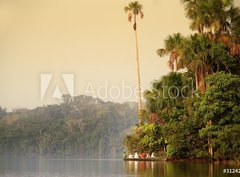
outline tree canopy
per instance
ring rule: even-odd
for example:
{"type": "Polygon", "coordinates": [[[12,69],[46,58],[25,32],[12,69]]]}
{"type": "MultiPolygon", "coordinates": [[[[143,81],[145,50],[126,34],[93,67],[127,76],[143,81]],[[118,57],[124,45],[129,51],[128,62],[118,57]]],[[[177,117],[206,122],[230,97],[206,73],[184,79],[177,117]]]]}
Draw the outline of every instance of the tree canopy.
{"type": "Polygon", "coordinates": [[[125,137],[126,145],[130,151],[138,149],[142,151],[153,151],[157,152],[159,156],[163,156],[167,158],[209,158],[231,160],[240,160],[239,151],[240,147],[240,143],[239,139],[240,131],[239,127],[240,117],[239,87],[240,83],[240,32],[240,9],[234,5],[232,0],[180,0],[185,10],[186,16],[191,22],[190,27],[195,33],[187,36],[177,33],[168,36],[164,41],[164,47],[157,50],[157,53],[160,57],[169,56],[168,65],[171,71],[170,73],[151,83],[151,89],[145,91],[144,96],[146,100],[144,115],[145,124],[142,126],[137,126],[130,136],[125,137]],[[158,130],[156,134],[152,134],[145,130],[147,126],[149,130],[154,127],[158,130]]]}
{"type": "Polygon", "coordinates": [[[22,111],[9,112],[8,115],[0,120],[0,154],[29,154],[52,155],[62,155],[86,158],[115,158],[120,157],[123,150],[122,143],[122,138],[137,121],[136,117],[137,109],[137,103],[119,103],[107,102],[87,96],[77,96],[72,98],[68,95],[63,95],[63,103],[59,105],[50,105],[36,108],[31,110],[25,109],[22,111]]]}

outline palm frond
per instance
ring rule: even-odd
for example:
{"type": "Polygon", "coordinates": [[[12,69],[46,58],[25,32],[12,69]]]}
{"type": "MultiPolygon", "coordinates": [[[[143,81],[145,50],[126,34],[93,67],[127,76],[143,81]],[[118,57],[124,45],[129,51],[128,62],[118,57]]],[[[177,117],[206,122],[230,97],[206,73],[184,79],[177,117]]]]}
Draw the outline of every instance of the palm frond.
{"type": "Polygon", "coordinates": [[[231,45],[230,49],[230,53],[233,55],[239,55],[240,57],[240,44],[235,44],[235,43],[231,45]]]}
{"type": "Polygon", "coordinates": [[[131,22],[132,20],[133,15],[130,11],[128,14],[128,21],[131,22]]]}
{"type": "Polygon", "coordinates": [[[130,11],[130,9],[127,5],[126,7],[125,5],[124,10],[127,14],[128,11],[130,11]]]}
{"type": "Polygon", "coordinates": [[[157,52],[157,54],[161,57],[165,56],[167,53],[168,52],[164,49],[158,49],[157,52]]]}
{"type": "Polygon", "coordinates": [[[125,13],[126,12],[130,12],[130,11],[135,15],[141,14],[140,15],[140,17],[143,18],[143,16],[144,16],[142,11],[143,7],[138,1],[133,1],[135,2],[131,2],[125,7],[124,8],[125,13]]]}
{"type": "Polygon", "coordinates": [[[168,60],[168,66],[171,71],[175,70],[174,69],[174,62],[173,64],[172,60],[168,60]]]}
{"type": "Polygon", "coordinates": [[[140,17],[143,18],[144,16],[144,12],[143,14],[142,10],[138,11],[140,12],[140,17]]]}

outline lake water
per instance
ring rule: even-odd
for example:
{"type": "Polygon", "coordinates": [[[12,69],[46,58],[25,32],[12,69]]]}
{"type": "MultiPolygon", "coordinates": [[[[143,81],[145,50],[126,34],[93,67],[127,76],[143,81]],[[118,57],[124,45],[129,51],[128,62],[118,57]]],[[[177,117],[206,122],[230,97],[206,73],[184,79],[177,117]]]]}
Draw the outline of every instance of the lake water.
{"type": "Polygon", "coordinates": [[[231,166],[224,164],[201,163],[179,162],[132,162],[134,161],[125,162],[121,160],[94,160],[72,159],[57,159],[41,158],[13,157],[9,158],[5,157],[0,157],[0,177],[119,177],[178,177],[213,177],[236,176],[240,176],[240,174],[229,174],[223,173],[223,169],[229,169],[238,168],[235,166],[231,166]]]}

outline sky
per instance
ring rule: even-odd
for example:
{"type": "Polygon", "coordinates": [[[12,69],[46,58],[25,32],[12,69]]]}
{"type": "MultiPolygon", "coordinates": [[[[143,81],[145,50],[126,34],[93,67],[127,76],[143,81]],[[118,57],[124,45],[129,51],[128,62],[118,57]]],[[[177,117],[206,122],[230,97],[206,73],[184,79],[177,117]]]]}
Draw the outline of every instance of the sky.
{"type": "MultiPolygon", "coordinates": [[[[0,0],[0,7],[0,106],[9,109],[21,108],[25,107],[30,108],[59,102],[56,98],[60,94],[71,93],[75,95],[85,94],[102,98],[105,102],[106,100],[118,102],[131,101],[137,101],[136,96],[130,94],[129,88],[133,89],[137,86],[134,35],[132,24],[128,23],[127,16],[122,8],[131,1],[125,0],[90,0],[92,1],[81,0],[0,0]]],[[[149,89],[152,81],[169,72],[167,65],[167,57],[163,58],[158,57],[156,53],[157,49],[162,47],[164,39],[171,34],[179,32],[185,35],[192,33],[189,28],[189,21],[185,16],[183,8],[179,0],[140,0],[143,5],[144,18],[138,20],[139,55],[140,59],[141,79],[143,90],[149,89]]],[[[236,0],[236,3],[240,4],[240,0],[236,0]]]]}

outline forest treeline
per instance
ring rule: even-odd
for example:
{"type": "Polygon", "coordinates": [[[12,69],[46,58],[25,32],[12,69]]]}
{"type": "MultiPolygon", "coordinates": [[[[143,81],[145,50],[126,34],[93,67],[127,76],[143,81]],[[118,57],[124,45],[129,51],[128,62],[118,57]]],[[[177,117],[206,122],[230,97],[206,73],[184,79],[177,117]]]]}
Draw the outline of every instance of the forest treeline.
{"type": "Polygon", "coordinates": [[[73,156],[77,158],[119,158],[123,151],[122,142],[123,137],[130,127],[136,123],[137,104],[128,102],[123,104],[110,102],[103,102],[102,100],[93,98],[88,96],[77,96],[72,98],[70,95],[64,95],[62,104],[56,105],[49,105],[35,108],[31,110],[27,109],[17,109],[12,112],[7,113],[4,109],[0,108],[0,154],[28,154],[51,155],[58,155],[73,156]]]}
{"type": "MultiPolygon", "coordinates": [[[[125,137],[125,144],[131,153],[135,151],[142,152],[156,152],[159,156],[163,156],[169,159],[200,158],[222,160],[240,160],[240,62],[240,9],[234,6],[233,0],[181,0],[186,16],[190,21],[190,27],[193,31],[192,35],[185,36],[179,33],[168,36],[164,41],[164,47],[157,50],[157,54],[161,57],[169,56],[168,63],[171,72],[158,80],[153,81],[150,89],[144,92],[146,103],[145,107],[142,111],[141,121],[135,128],[133,132],[125,137]]],[[[135,9],[143,6],[134,6],[133,13],[137,11],[135,9]]]]}

